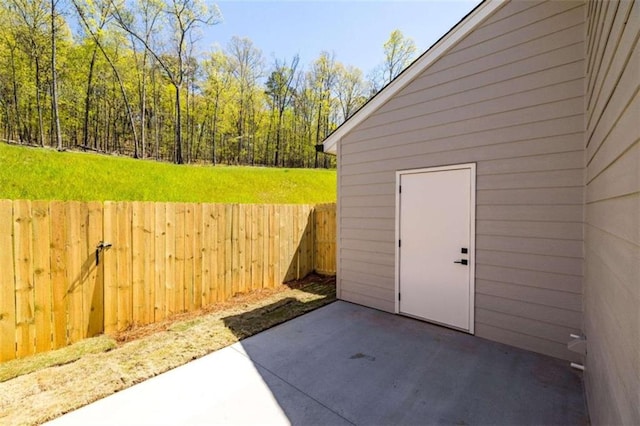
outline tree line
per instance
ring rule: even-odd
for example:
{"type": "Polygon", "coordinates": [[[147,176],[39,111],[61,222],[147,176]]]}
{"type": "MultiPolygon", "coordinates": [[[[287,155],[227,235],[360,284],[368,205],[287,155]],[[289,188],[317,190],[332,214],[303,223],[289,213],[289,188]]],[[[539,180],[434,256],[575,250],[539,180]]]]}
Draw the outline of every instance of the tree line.
{"type": "Polygon", "coordinates": [[[415,44],[398,30],[393,31],[383,47],[384,60],[366,76],[360,69],[337,61],[334,54],[323,52],[309,64],[301,65],[298,57],[268,60],[249,38],[233,37],[225,46],[206,51],[199,50],[199,36],[222,19],[221,11],[198,0],[3,0],[0,4],[0,120],[2,139],[16,143],[70,149],[80,149],[183,163],[235,164],[286,167],[331,167],[334,160],[315,149],[323,139],[409,64],[415,55],[415,44]]]}

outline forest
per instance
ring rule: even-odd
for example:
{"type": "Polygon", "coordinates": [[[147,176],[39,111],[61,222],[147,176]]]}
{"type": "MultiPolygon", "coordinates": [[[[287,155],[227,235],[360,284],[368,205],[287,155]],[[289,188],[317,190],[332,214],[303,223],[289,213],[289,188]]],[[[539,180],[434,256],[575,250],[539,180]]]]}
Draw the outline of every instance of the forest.
{"type": "Polygon", "coordinates": [[[280,167],[334,167],[335,158],[317,151],[316,146],[334,129],[352,114],[412,61],[416,52],[415,44],[398,30],[394,30],[381,48],[380,65],[366,74],[358,68],[339,62],[331,52],[321,52],[311,63],[301,64],[298,57],[266,59],[262,51],[248,38],[235,36],[215,48],[203,49],[199,42],[204,31],[215,31],[215,25],[223,21],[223,11],[200,0],[1,0],[0,9],[0,139],[10,143],[99,152],[182,163],[258,165],[280,167]]]}

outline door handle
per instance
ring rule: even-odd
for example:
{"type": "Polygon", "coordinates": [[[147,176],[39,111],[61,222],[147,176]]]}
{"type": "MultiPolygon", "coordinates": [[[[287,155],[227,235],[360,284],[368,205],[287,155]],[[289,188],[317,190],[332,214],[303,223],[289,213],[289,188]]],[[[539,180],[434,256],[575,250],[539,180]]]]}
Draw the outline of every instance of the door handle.
{"type": "Polygon", "coordinates": [[[460,259],[462,260],[454,261],[454,263],[465,265],[468,265],[468,260],[466,259],[460,259]]]}

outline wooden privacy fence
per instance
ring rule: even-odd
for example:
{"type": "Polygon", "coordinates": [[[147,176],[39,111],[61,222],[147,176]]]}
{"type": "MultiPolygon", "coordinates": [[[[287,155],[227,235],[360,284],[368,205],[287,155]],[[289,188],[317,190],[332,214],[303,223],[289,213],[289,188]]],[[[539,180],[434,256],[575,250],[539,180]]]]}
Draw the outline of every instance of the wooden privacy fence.
{"type": "Polygon", "coordinates": [[[276,286],[290,280],[303,277],[314,270],[326,274],[335,274],[335,205],[264,205],[131,202],[77,202],[0,200],[0,362],[62,347],[87,337],[124,330],[131,326],[153,323],[174,314],[198,309],[209,304],[226,300],[238,293],[276,286]]]}

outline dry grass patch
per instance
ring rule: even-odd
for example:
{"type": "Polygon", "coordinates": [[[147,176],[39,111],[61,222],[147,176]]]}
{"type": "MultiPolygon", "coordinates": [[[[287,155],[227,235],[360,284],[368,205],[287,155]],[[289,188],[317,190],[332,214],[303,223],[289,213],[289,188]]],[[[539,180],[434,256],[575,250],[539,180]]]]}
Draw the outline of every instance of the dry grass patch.
{"type": "Polygon", "coordinates": [[[49,366],[0,383],[0,424],[38,424],[54,418],[226,346],[285,321],[327,304],[335,300],[335,281],[331,278],[314,277],[296,285],[240,296],[231,301],[211,307],[204,311],[182,315],[161,323],[130,330],[117,336],[120,346],[105,352],[84,354],[72,362],[61,365],[49,366]]]}

